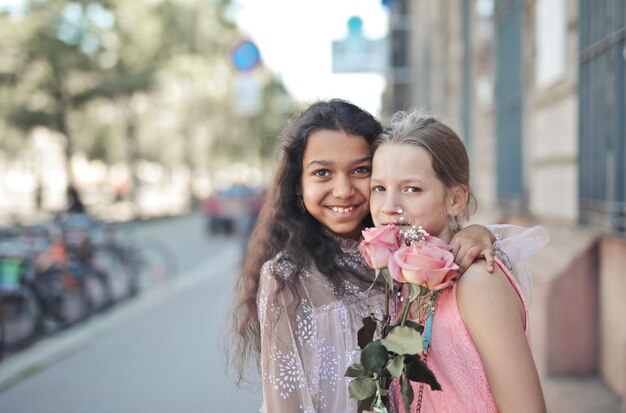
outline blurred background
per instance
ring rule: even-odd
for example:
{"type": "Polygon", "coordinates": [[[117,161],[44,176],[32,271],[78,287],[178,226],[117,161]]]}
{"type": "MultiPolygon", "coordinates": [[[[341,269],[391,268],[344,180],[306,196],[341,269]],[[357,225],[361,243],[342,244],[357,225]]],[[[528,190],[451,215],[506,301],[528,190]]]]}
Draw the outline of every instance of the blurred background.
{"type": "Polygon", "coordinates": [[[230,291],[245,245],[276,163],[277,137],[289,117],[315,100],[337,97],[352,101],[386,121],[394,111],[419,106],[441,115],[464,138],[472,164],[472,185],[480,206],[472,222],[544,225],[552,241],[530,260],[533,278],[531,314],[532,345],[550,412],[626,412],[626,132],[626,0],[263,0],[0,0],[0,282],[1,314],[0,412],[141,412],[256,411],[260,403],[258,388],[237,390],[224,366],[222,341],[230,291]]]}

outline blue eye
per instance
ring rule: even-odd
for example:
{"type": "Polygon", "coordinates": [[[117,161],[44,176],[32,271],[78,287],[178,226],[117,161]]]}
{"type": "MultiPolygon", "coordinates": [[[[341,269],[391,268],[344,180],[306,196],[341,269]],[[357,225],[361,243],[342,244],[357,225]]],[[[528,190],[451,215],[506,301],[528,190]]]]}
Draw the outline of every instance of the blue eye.
{"type": "Polygon", "coordinates": [[[373,186],[371,189],[372,192],[384,192],[385,190],[386,189],[382,186],[378,185],[377,186],[373,186]]]}
{"type": "Polygon", "coordinates": [[[417,193],[422,191],[421,188],[417,187],[408,187],[407,186],[406,191],[412,193],[417,193]]]}

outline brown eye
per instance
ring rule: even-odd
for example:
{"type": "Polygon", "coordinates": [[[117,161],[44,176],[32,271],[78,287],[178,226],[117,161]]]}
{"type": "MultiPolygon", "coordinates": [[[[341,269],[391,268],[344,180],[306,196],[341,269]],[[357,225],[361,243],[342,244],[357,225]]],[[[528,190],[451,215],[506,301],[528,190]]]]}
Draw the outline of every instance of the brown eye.
{"type": "Polygon", "coordinates": [[[328,177],[330,175],[330,171],[326,169],[321,169],[323,170],[318,170],[314,172],[313,173],[314,176],[322,178],[328,177]]]}

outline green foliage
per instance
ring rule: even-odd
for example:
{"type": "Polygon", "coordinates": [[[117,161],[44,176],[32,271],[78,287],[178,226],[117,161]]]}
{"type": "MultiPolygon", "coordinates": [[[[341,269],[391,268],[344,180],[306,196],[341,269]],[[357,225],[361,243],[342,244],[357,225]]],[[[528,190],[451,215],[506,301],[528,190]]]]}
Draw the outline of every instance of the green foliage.
{"type": "Polygon", "coordinates": [[[370,377],[362,377],[360,378],[356,378],[350,382],[349,387],[349,391],[352,397],[358,400],[366,399],[373,396],[376,392],[377,387],[374,379],[370,377]]]}
{"type": "Polygon", "coordinates": [[[363,323],[363,327],[359,330],[357,334],[358,342],[359,347],[362,349],[368,345],[373,339],[376,329],[377,325],[375,320],[373,314],[370,314],[369,316],[362,319],[363,323]]]}
{"type": "Polygon", "coordinates": [[[377,340],[370,343],[362,350],[361,357],[361,361],[366,374],[370,375],[375,373],[380,376],[384,367],[386,366],[389,355],[387,348],[382,344],[380,340],[377,340]]]}
{"type": "Polygon", "coordinates": [[[417,355],[405,356],[405,375],[409,380],[429,384],[432,390],[441,390],[441,387],[433,373],[422,360],[420,356],[417,355]]]}
{"type": "Polygon", "coordinates": [[[398,326],[391,329],[385,339],[381,340],[383,345],[391,352],[402,355],[414,355],[422,352],[422,335],[416,330],[408,326],[398,326]]]}
{"type": "Polygon", "coordinates": [[[48,0],[29,2],[24,17],[0,16],[0,135],[13,130],[25,137],[34,127],[43,126],[67,136],[69,155],[79,150],[94,158],[112,162],[123,152],[130,163],[139,158],[174,166],[186,163],[192,167],[212,164],[211,160],[223,155],[231,159],[260,160],[273,158],[279,133],[290,113],[291,100],[281,82],[263,68],[258,68],[263,90],[261,111],[253,117],[239,116],[232,110],[236,76],[229,61],[231,45],[243,38],[235,25],[224,16],[231,0],[194,1],[110,0],[48,0]]]}
{"type": "Polygon", "coordinates": [[[404,366],[404,356],[398,354],[388,361],[387,365],[384,367],[388,370],[392,377],[400,377],[402,373],[404,366]]]}
{"type": "MultiPolygon", "coordinates": [[[[400,315],[398,324],[393,324],[383,321],[381,327],[382,339],[373,340],[377,325],[373,315],[363,318],[363,326],[358,333],[358,343],[361,348],[360,363],[352,363],[347,369],[344,376],[354,378],[350,385],[350,394],[359,401],[359,411],[366,410],[371,410],[384,412],[388,411],[388,390],[392,378],[400,378],[400,390],[406,412],[415,397],[410,381],[427,384],[434,390],[442,390],[434,374],[422,360],[422,356],[424,352],[423,326],[406,318],[411,303],[423,292],[419,287],[410,286],[400,315]]],[[[436,300],[436,292],[432,300],[436,300]]]]}
{"type": "Polygon", "coordinates": [[[364,411],[371,411],[374,405],[377,396],[373,395],[369,397],[359,401],[358,406],[357,412],[360,413],[364,411]]]}
{"type": "Polygon", "coordinates": [[[365,375],[365,370],[362,364],[354,363],[348,367],[344,376],[349,377],[360,377],[365,375]]]}
{"type": "Polygon", "coordinates": [[[401,379],[401,389],[400,389],[403,402],[405,411],[410,411],[410,406],[413,401],[414,397],[414,393],[410,381],[406,377],[402,377],[401,379]]]}

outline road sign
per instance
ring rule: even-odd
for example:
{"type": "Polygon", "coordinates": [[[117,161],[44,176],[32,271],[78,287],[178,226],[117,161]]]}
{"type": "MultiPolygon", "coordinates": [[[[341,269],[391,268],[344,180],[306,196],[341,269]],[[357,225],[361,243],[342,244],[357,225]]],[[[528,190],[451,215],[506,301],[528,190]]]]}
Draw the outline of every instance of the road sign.
{"type": "Polygon", "coordinates": [[[332,41],[332,64],[334,73],[386,73],[388,62],[388,52],[387,39],[369,39],[364,36],[362,30],[363,23],[361,19],[355,16],[348,19],[348,34],[345,39],[332,41]]]}
{"type": "Polygon", "coordinates": [[[251,40],[245,40],[238,43],[232,48],[231,55],[232,62],[237,69],[241,71],[248,71],[257,66],[260,62],[260,52],[257,46],[251,40]]]}

